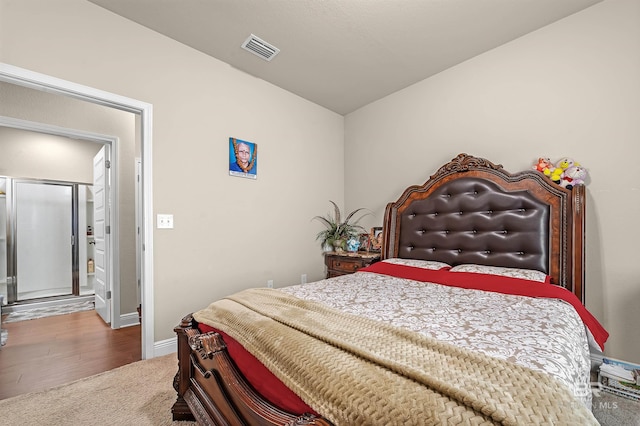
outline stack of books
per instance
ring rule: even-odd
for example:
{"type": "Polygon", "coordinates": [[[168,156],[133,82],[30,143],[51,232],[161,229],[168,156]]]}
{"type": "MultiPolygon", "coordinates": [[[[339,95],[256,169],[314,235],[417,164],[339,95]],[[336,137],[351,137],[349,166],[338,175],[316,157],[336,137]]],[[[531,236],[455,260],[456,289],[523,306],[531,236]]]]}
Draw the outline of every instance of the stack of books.
{"type": "Polygon", "coordinates": [[[640,401],[640,365],[634,364],[619,360],[605,357],[599,369],[598,379],[599,389],[609,392],[628,398],[640,401]]]}

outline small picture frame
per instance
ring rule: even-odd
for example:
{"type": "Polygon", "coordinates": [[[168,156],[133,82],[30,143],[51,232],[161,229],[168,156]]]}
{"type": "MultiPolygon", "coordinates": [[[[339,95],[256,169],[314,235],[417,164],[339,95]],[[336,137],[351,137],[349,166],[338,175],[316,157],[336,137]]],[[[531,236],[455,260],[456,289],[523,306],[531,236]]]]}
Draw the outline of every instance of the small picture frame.
{"type": "Polygon", "coordinates": [[[382,233],[383,227],[372,227],[369,234],[370,244],[370,251],[377,252],[381,251],[382,243],[382,233]]]}
{"type": "Polygon", "coordinates": [[[253,179],[257,179],[257,161],[258,147],[256,143],[254,143],[230,137],[229,140],[229,175],[239,177],[253,179]]]}
{"type": "Polygon", "coordinates": [[[359,247],[359,251],[369,252],[370,250],[370,238],[368,233],[361,233],[359,236],[360,245],[359,247]]]}

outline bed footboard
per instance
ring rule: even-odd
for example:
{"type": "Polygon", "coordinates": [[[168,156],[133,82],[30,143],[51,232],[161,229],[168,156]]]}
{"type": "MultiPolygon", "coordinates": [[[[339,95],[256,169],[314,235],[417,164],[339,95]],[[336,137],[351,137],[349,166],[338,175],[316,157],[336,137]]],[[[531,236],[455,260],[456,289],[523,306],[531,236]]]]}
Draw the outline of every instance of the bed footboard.
{"type": "Polygon", "coordinates": [[[172,408],[173,420],[195,420],[204,425],[309,425],[328,426],[332,424],[325,419],[308,414],[298,415],[285,412],[274,406],[255,392],[238,370],[228,354],[225,343],[218,333],[200,333],[191,314],[183,318],[180,324],[175,329],[178,341],[178,371],[174,379],[174,387],[177,393],[177,399],[172,408]]]}

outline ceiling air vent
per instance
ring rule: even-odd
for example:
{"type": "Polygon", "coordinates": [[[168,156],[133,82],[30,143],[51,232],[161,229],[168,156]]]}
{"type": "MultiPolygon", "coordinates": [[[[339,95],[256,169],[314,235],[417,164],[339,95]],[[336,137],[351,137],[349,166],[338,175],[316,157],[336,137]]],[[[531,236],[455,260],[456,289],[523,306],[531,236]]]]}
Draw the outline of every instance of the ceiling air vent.
{"type": "Polygon", "coordinates": [[[252,34],[244,42],[241,47],[246,50],[258,56],[267,61],[271,61],[279,52],[281,50],[273,46],[263,40],[252,34]]]}

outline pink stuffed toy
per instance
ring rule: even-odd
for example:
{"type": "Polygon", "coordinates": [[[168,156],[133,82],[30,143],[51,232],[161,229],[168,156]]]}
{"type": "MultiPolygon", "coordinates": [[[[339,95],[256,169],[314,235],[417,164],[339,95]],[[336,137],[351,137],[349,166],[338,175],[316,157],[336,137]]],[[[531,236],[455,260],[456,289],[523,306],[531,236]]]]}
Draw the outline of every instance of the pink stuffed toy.
{"type": "Polygon", "coordinates": [[[560,186],[570,189],[577,185],[584,185],[588,173],[586,169],[580,166],[573,165],[565,169],[561,177],[560,182],[560,186]]]}

